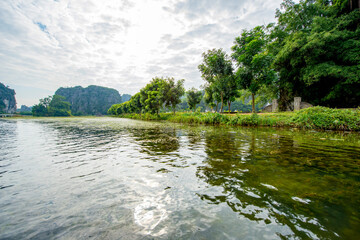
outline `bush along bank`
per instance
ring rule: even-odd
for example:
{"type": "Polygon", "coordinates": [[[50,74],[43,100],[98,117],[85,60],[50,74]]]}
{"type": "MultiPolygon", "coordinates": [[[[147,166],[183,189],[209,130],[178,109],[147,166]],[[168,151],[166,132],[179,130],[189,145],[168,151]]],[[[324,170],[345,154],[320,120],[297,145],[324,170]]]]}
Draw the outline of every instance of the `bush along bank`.
{"type": "Polygon", "coordinates": [[[354,110],[344,109],[334,109],[323,107],[313,107],[293,112],[267,113],[261,114],[243,114],[225,115],[218,113],[178,113],[174,114],[170,113],[160,113],[159,115],[146,113],[144,114],[125,114],[115,115],[118,117],[145,120],[161,120],[180,123],[198,124],[221,125],[246,126],[260,126],[283,127],[293,127],[309,129],[335,130],[348,131],[360,131],[360,108],[354,110]]]}

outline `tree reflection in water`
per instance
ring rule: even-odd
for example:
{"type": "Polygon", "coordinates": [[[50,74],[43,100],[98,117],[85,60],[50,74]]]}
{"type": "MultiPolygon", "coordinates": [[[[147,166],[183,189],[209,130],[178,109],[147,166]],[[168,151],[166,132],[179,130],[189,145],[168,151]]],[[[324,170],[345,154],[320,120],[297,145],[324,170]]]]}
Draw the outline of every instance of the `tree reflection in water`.
{"type": "Polygon", "coordinates": [[[355,212],[351,209],[359,209],[360,199],[358,176],[349,176],[349,174],[357,174],[360,167],[358,162],[343,160],[347,159],[354,159],[354,154],[360,155],[359,149],[355,147],[347,150],[335,151],[341,144],[337,142],[330,146],[322,143],[318,140],[310,141],[302,135],[296,133],[283,135],[276,132],[252,129],[246,129],[239,131],[226,131],[219,129],[215,131],[208,131],[205,135],[207,157],[203,166],[198,168],[197,176],[212,186],[220,187],[221,191],[214,192],[198,193],[199,197],[203,200],[213,204],[225,203],[234,211],[252,221],[263,222],[267,224],[275,224],[289,227],[294,234],[284,236],[278,233],[279,237],[322,238],[331,238],[350,237],[346,229],[355,229],[359,223],[360,211],[355,212]]]}

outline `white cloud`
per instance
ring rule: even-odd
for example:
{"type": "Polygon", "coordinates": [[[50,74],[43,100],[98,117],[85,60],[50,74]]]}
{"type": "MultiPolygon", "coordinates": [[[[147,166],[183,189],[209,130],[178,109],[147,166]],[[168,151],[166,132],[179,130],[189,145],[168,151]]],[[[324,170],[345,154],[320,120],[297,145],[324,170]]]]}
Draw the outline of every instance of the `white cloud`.
{"type": "Polygon", "coordinates": [[[15,0],[0,2],[0,81],[20,89],[16,96],[20,104],[34,104],[43,96],[38,94],[46,92],[55,92],[60,86],[85,86],[93,84],[116,88],[121,93],[135,93],[155,76],[172,76],[178,79],[184,78],[186,87],[198,87],[203,83],[196,66],[201,63],[201,53],[212,48],[222,48],[229,53],[234,38],[245,28],[249,28],[274,21],[274,13],[281,1],[259,0],[250,1],[232,0],[188,0],[182,1],[154,0],[132,1],[102,0],[104,1],[62,0],[55,1],[43,0],[30,1],[15,0]],[[34,91],[33,99],[30,101],[29,93],[23,94],[25,88],[30,92],[34,91]]]}

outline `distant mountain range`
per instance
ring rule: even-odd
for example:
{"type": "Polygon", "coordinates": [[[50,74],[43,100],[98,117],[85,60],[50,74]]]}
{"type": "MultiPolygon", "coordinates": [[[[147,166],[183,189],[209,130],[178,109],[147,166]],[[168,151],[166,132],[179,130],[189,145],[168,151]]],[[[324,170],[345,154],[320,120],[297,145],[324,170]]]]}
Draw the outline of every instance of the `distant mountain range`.
{"type": "MultiPolygon", "coordinates": [[[[114,104],[120,103],[122,102],[122,98],[117,90],[110,88],[103,87],[99,86],[92,85],[85,88],[80,86],[65,88],[59,88],[54,94],[64,96],[66,101],[68,101],[71,105],[71,111],[73,115],[103,115],[107,114],[107,110],[114,104]]],[[[124,93],[123,98],[127,99],[131,97],[130,95],[124,93]]]]}

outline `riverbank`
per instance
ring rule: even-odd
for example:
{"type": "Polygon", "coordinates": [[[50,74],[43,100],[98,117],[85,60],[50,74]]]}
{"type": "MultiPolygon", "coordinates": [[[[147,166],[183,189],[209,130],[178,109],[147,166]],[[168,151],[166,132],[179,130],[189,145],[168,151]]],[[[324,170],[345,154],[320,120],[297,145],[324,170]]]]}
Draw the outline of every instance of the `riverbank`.
{"type": "Polygon", "coordinates": [[[172,113],[160,113],[159,115],[147,114],[126,114],[118,115],[117,117],[145,120],[160,120],[181,123],[200,124],[221,125],[244,126],[258,126],[281,127],[294,127],[308,129],[336,130],[345,131],[360,131],[360,108],[354,110],[344,109],[334,109],[323,107],[312,107],[294,112],[267,113],[257,114],[240,114],[228,115],[217,113],[176,113],[175,115],[172,113]]]}

